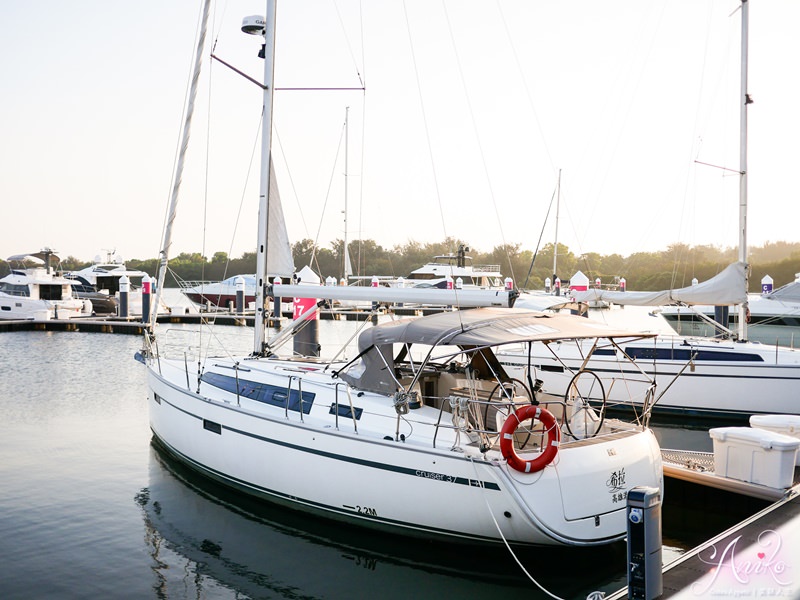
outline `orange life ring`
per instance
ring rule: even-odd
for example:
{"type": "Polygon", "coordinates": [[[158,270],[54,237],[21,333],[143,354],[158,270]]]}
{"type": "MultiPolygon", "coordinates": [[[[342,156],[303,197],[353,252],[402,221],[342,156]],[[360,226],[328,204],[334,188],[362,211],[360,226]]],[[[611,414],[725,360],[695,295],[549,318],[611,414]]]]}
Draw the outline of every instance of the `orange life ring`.
{"type": "Polygon", "coordinates": [[[544,469],[556,456],[560,440],[560,430],[556,423],[555,416],[543,407],[532,405],[526,405],[516,412],[512,412],[506,420],[501,430],[500,443],[500,449],[503,456],[511,468],[524,473],[532,473],[544,469]],[[543,452],[537,457],[531,460],[522,460],[514,449],[513,441],[514,433],[522,422],[533,418],[539,420],[545,428],[547,435],[547,441],[543,452]]]}

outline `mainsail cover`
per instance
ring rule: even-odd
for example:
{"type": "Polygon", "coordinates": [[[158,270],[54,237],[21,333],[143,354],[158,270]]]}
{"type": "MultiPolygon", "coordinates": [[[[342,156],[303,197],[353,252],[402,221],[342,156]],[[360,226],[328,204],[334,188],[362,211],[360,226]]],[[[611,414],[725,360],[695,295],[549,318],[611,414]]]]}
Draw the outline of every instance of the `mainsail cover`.
{"type": "Polygon", "coordinates": [[[270,170],[269,206],[267,245],[267,275],[271,277],[279,276],[284,277],[290,277],[294,272],[294,266],[291,247],[279,193],[272,156],[270,156],[269,166],[270,170]]]}
{"type": "Polygon", "coordinates": [[[623,305],[652,306],[661,306],[681,303],[687,305],[716,305],[720,306],[741,304],[746,301],[745,263],[737,262],[730,265],[716,276],[708,280],[689,287],[655,292],[623,292],[594,289],[574,294],[575,301],[582,302],[603,301],[623,305]]]}

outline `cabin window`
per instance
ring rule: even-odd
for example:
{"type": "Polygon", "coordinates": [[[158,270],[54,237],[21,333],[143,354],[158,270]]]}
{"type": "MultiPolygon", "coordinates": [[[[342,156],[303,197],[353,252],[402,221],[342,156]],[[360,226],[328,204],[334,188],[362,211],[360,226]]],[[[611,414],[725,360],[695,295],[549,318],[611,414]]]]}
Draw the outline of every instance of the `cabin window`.
{"type": "Polygon", "coordinates": [[[597,349],[592,353],[593,355],[602,356],[616,356],[616,352],[614,349],[606,348],[604,349],[600,348],[602,349],[597,349]]]}
{"type": "Polygon", "coordinates": [[[329,410],[329,414],[333,415],[338,413],[339,416],[350,419],[352,418],[353,412],[355,412],[355,419],[359,421],[363,412],[363,409],[359,407],[353,407],[352,412],[349,405],[347,405],[332,403],[329,410]]]}
{"type": "Polygon", "coordinates": [[[44,284],[39,286],[39,295],[40,299],[45,300],[62,300],[62,285],[46,285],[44,284]]]}
{"type": "Polygon", "coordinates": [[[204,429],[217,434],[221,434],[222,429],[220,424],[218,423],[203,419],[203,425],[204,429]]]}
{"type": "MultiPolygon", "coordinates": [[[[238,377],[238,395],[249,399],[284,408],[288,406],[288,410],[299,412],[301,411],[305,414],[309,413],[314,402],[315,394],[311,392],[303,392],[302,401],[298,389],[287,390],[286,386],[279,386],[251,381],[238,377]]],[[[234,394],[237,393],[237,377],[213,373],[206,373],[200,378],[203,382],[234,394]]]]}
{"type": "Polygon", "coordinates": [[[697,362],[702,361],[733,362],[763,362],[763,358],[759,355],[755,354],[730,353],[721,351],[711,350],[697,350],[681,348],[626,348],[626,353],[634,360],[640,359],[645,360],[675,360],[687,362],[692,359],[697,362]]]}
{"type": "Polygon", "coordinates": [[[13,296],[25,297],[29,297],[29,289],[27,285],[17,285],[9,283],[4,282],[0,282],[0,291],[13,296]]]}

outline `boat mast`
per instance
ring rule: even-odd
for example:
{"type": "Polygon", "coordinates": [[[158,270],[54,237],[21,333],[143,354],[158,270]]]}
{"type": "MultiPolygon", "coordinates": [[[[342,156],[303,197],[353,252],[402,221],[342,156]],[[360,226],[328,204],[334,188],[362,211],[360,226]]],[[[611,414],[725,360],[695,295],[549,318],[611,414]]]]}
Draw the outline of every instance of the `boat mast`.
{"type": "Polygon", "coordinates": [[[156,294],[148,320],[150,332],[154,332],[161,295],[163,289],[171,244],[172,230],[176,216],[179,193],[191,129],[192,120],[202,64],[203,52],[207,31],[207,27],[210,4],[210,0],[206,0],[203,7],[203,11],[195,54],[194,66],[189,95],[186,106],[180,152],[174,175],[172,192],[166,221],[161,249],[159,253],[159,269],[157,275],[156,294]]]}
{"type": "Polygon", "coordinates": [[[350,263],[348,244],[348,180],[349,130],[349,107],[346,107],[345,126],[345,145],[344,168],[344,233],[343,256],[343,277],[347,285],[349,275],[352,275],[352,267],[350,263]]]}
{"type": "Polygon", "coordinates": [[[553,273],[552,284],[554,287],[557,276],[557,260],[558,240],[557,242],[558,234],[558,230],[560,207],[560,198],[561,176],[561,169],[559,169],[557,187],[557,207],[555,223],[554,248],[553,267],[553,273]]]}
{"type": "Polygon", "coordinates": [[[245,19],[242,28],[246,33],[256,34],[261,33],[264,37],[264,46],[262,50],[264,61],[263,100],[261,160],[261,172],[256,265],[256,305],[253,355],[263,355],[265,348],[265,314],[267,279],[267,238],[269,214],[270,161],[272,122],[275,40],[276,0],[266,0],[266,18],[263,23],[264,27],[260,32],[247,25],[253,18],[245,19]]]}
{"type": "MultiPolygon", "coordinates": [[[[739,214],[739,260],[745,265],[745,295],[749,289],[749,280],[747,260],[747,106],[752,102],[748,93],[748,36],[749,4],[748,0],[742,0],[741,50],[740,99],[740,169],[739,214]]],[[[746,319],[748,311],[747,297],[745,296],[745,302],[739,306],[738,323],[738,336],[740,341],[747,341],[747,324],[746,319]]]]}

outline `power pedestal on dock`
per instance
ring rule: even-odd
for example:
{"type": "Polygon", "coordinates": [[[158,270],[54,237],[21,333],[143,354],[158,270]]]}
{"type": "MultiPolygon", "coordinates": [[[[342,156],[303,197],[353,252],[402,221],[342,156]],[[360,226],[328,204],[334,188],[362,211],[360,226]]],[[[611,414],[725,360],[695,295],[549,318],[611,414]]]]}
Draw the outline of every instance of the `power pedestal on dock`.
{"type": "Polygon", "coordinates": [[[628,590],[628,598],[640,600],[651,600],[663,595],[662,564],[661,494],[659,488],[643,487],[635,487],[628,492],[627,501],[627,550],[628,568],[627,572],[628,590]]]}

